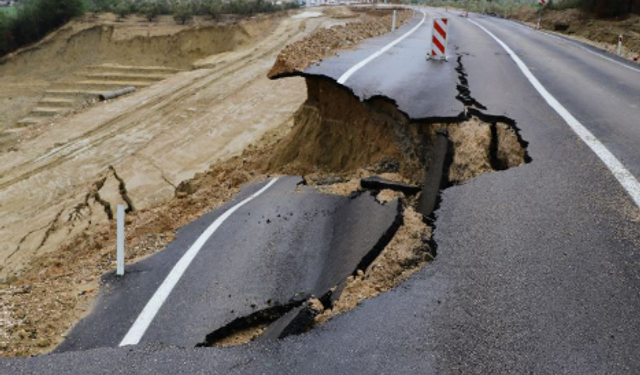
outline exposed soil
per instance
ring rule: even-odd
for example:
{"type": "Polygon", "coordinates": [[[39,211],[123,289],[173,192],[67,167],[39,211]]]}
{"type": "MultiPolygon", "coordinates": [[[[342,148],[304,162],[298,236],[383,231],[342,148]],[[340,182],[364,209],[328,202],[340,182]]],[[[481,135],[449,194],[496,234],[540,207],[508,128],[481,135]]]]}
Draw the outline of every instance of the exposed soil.
{"type": "MultiPolygon", "coordinates": [[[[87,192],[94,189],[94,184],[108,174],[111,165],[125,181],[129,196],[136,208],[141,209],[169,200],[180,182],[208,169],[211,164],[238,154],[247,145],[258,140],[268,131],[287,121],[306,97],[303,79],[270,82],[265,76],[279,50],[287,43],[333,20],[322,18],[306,20],[285,19],[271,32],[270,37],[216,57],[207,58],[213,67],[178,73],[137,93],[114,101],[98,104],[81,112],[27,129],[20,141],[12,143],[8,151],[0,152],[0,237],[4,239],[0,245],[0,278],[9,277],[35,254],[55,250],[64,238],[75,235],[92,226],[108,220],[108,215],[97,207],[83,211],[83,215],[75,215],[75,206],[85,203],[95,206],[93,199],[86,202],[87,192]],[[265,96],[264,91],[274,94],[265,96]]],[[[118,198],[117,185],[107,180],[100,192],[101,196],[118,198]]],[[[121,201],[105,198],[113,207],[121,201]]]]}
{"type": "Polygon", "coordinates": [[[349,277],[339,299],[332,307],[316,317],[316,324],[322,324],[336,315],[346,312],[353,309],[364,300],[372,298],[397,286],[427,264],[435,256],[428,244],[431,239],[431,228],[424,223],[422,215],[416,212],[410,207],[406,207],[404,214],[404,223],[389,244],[366,271],[358,271],[356,275],[349,277]]]}
{"type": "MultiPolygon", "coordinates": [[[[175,230],[231,198],[242,184],[267,178],[264,173],[279,172],[263,164],[273,152],[273,143],[283,138],[292,125],[292,114],[305,100],[304,79],[298,78],[270,82],[265,76],[281,48],[319,28],[346,22],[324,17],[262,20],[268,29],[265,34],[229,51],[205,57],[192,63],[198,70],[180,72],[137,93],[111,102],[101,103],[40,125],[28,127],[13,144],[0,155],[0,228],[2,265],[0,269],[0,356],[30,355],[47,352],[60,342],[71,325],[88,312],[100,286],[99,277],[114,268],[114,224],[111,218],[117,204],[126,204],[131,211],[127,217],[127,261],[132,262],[161,249],[173,238],[175,230]]],[[[27,53],[51,55],[46,49],[71,43],[55,41],[54,37],[27,53]]],[[[89,39],[68,37],[90,29],[81,27],[60,37],[80,43],[89,39]]],[[[155,30],[150,37],[173,37],[175,32],[155,30]]],[[[133,39],[139,39],[139,33],[132,30],[133,39]]],[[[34,64],[33,76],[41,74],[34,64]]],[[[123,31],[118,23],[114,33],[123,31]]]]}
{"type": "MultiPolygon", "coordinates": [[[[274,78],[300,72],[325,58],[335,55],[338,50],[345,50],[353,47],[362,40],[389,32],[392,24],[392,9],[387,9],[369,12],[357,22],[351,22],[345,25],[319,30],[315,33],[295,43],[290,44],[282,50],[269,73],[269,77],[274,78]]],[[[410,19],[412,15],[412,11],[399,9],[397,13],[397,26],[401,25],[410,19]]],[[[343,10],[328,8],[327,12],[338,14],[340,18],[352,18],[356,14],[351,10],[343,10]]],[[[357,11],[364,11],[360,8],[352,8],[357,11]]]]}
{"type": "MultiPolygon", "coordinates": [[[[133,262],[161,249],[173,239],[175,230],[230,199],[239,189],[242,184],[262,180],[270,174],[296,173],[305,175],[306,180],[329,193],[347,195],[359,189],[359,178],[374,175],[397,181],[413,183],[422,181],[429,164],[430,135],[438,129],[449,128],[455,153],[459,155],[477,155],[490,160],[491,149],[522,155],[516,134],[504,138],[516,142],[505,147],[499,145],[487,148],[487,131],[492,125],[471,119],[465,124],[430,125],[411,123],[390,103],[385,101],[360,102],[344,88],[324,79],[307,78],[311,93],[301,110],[316,113],[316,123],[298,115],[265,134],[260,140],[247,147],[241,155],[213,165],[209,170],[179,184],[171,200],[148,208],[133,201],[134,210],[127,215],[127,262],[133,262]],[[295,146],[309,151],[314,148],[330,153],[339,151],[321,140],[334,138],[334,131],[344,131],[343,136],[353,139],[339,161],[315,157],[311,152],[302,154],[291,160],[281,157],[295,146]],[[352,112],[343,112],[342,119],[328,103],[335,103],[335,94],[354,105],[352,112]],[[320,127],[315,131],[316,137],[307,137],[299,128],[320,127]],[[323,96],[311,95],[319,87],[324,87],[323,96]],[[478,142],[468,135],[485,133],[478,142]],[[374,157],[362,158],[364,152],[371,152],[374,157]],[[421,145],[408,138],[422,139],[421,145]],[[364,115],[367,121],[356,121],[364,115]],[[391,141],[380,134],[390,136],[391,141]]],[[[114,269],[114,222],[102,219],[90,226],[72,226],[64,220],[79,217],[108,216],[105,201],[112,208],[117,201],[127,205],[132,180],[123,178],[120,168],[107,168],[104,174],[95,180],[78,204],[60,212],[45,230],[45,236],[50,237],[65,233],[58,251],[46,252],[36,257],[23,272],[9,278],[0,290],[0,301],[4,312],[1,318],[0,356],[30,355],[48,351],[64,338],[64,333],[87,311],[99,288],[99,276],[114,269]],[[73,236],[68,235],[69,227],[78,232],[73,236]]],[[[400,196],[405,203],[404,222],[388,246],[367,270],[362,270],[349,279],[340,299],[327,311],[318,316],[318,323],[354,307],[361,301],[393,288],[423,266],[433,255],[429,244],[431,230],[413,208],[418,197],[406,198],[392,191],[383,191],[377,195],[381,203],[400,196]]],[[[264,327],[254,326],[246,330],[240,329],[221,341],[224,345],[241,343],[257,337],[264,327]]],[[[482,168],[455,181],[471,178],[477,174],[494,170],[483,164],[482,168]]],[[[457,164],[471,166],[463,156],[457,164]]]]}
{"type": "MultiPolygon", "coordinates": [[[[625,19],[595,19],[591,16],[577,9],[570,9],[562,11],[544,10],[541,26],[544,29],[561,33],[583,42],[594,45],[615,54],[619,35],[624,35],[623,55],[630,60],[640,63],[640,15],[633,15],[625,19]]],[[[524,6],[519,12],[511,15],[511,17],[533,25],[537,22],[537,14],[534,10],[524,6]]]]}
{"type": "MultiPolygon", "coordinates": [[[[114,82],[141,87],[146,82],[152,83],[158,79],[157,74],[131,75],[142,72],[131,69],[115,76],[112,68],[99,68],[106,64],[128,67],[190,69],[193,62],[211,55],[242,49],[272,33],[283,18],[275,15],[261,16],[235,23],[215,23],[203,20],[189,26],[175,25],[162,19],[152,23],[132,16],[123,22],[113,22],[113,15],[105,15],[98,18],[87,17],[70,23],[57,30],[38,43],[0,59],[0,131],[12,128],[22,119],[43,117],[47,113],[29,114],[32,109],[44,106],[38,102],[49,93],[71,90],[77,93],[65,98],[74,99],[96,91],[119,87],[114,82]]],[[[8,148],[26,130],[18,128],[0,135],[0,150],[8,148]]]]}
{"type": "MultiPolygon", "coordinates": [[[[308,98],[294,118],[294,124],[289,134],[276,143],[263,168],[264,173],[304,174],[306,183],[324,193],[350,196],[355,192],[365,190],[359,185],[362,178],[375,175],[388,180],[416,185],[429,177],[430,157],[437,131],[445,131],[451,145],[453,157],[447,168],[445,185],[461,184],[482,174],[518,166],[526,162],[527,158],[523,144],[513,126],[505,123],[488,123],[474,117],[460,123],[438,124],[409,120],[389,101],[382,99],[360,101],[347,89],[323,77],[307,77],[308,98]]],[[[339,295],[331,305],[316,309],[317,316],[308,328],[322,324],[337,315],[353,309],[362,301],[394,288],[428,263],[435,255],[431,239],[432,227],[427,225],[424,217],[415,210],[420,195],[406,198],[402,193],[383,189],[376,196],[381,205],[399,197],[404,204],[403,223],[387,246],[367,269],[354,270],[354,275],[345,280],[345,286],[337,285],[332,290],[339,295]]],[[[257,339],[265,329],[261,324],[232,331],[221,342],[240,344],[257,339]]]]}
{"type": "MultiPolygon", "coordinates": [[[[347,89],[323,78],[307,78],[308,99],[295,115],[295,125],[291,132],[277,145],[274,153],[268,162],[268,168],[291,174],[316,174],[326,172],[342,172],[353,177],[353,172],[366,166],[378,173],[397,173],[404,182],[419,184],[424,181],[429,165],[429,153],[436,136],[436,131],[446,130],[453,147],[453,159],[449,172],[449,181],[454,184],[461,183],[487,172],[515,167],[526,162],[526,153],[513,127],[503,123],[486,123],[472,116],[465,122],[450,124],[433,124],[410,120],[396,108],[395,104],[383,98],[375,98],[362,102],[347,89]]],[[[347,178],[337,184],[341,190],[343,186],[350,186],[347,178]]],[[[356,176],[364,178],[366,173],[361,171],[356,176]]]]}

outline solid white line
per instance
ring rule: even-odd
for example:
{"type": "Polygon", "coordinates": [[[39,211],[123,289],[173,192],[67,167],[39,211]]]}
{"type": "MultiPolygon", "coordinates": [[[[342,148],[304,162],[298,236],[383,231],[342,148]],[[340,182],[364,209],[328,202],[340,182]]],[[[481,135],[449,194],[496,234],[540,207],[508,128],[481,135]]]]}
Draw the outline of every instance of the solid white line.
{"type": "Polygon", "coordinates": [[[511,57],[529,81],[545,100],[567,123],[571,128],[592,150],[604,163],[610,170],[618,181],[627,192],[638,207],[640,207],[640,183],[608,149],[585,127],[554,97],[545,88],[531,72],[522,60],[503,42],[487,29],[473,20],[468,20],[481,29],[494,39],[511,57]]]}
{"type": "MultiPolygon", "coordinates": [[[[561,37],[550,32],[546,31],[542,31],[543,35],[562,41],[584,51],[603,59],[616,64],[632,71],[640,73],[640,69],[633,67],[611,58],[604,55],[605,52],[599,53],[593,51],[577,42],[565,37],[561,37]]],[[[509,21],[517,26],[528,29],[531,29],[531,27],[514,21],[509,21]]]]}
{"type": "Polygon", "coordinates": [[[416,31],[425,21],[426,17],[426,13],[422,10],[418,10],[424,15],[422,19],[416,26],[400,37],[392,42],[383,47],[370,56],[355,65],[346,72],[338,79],[337,83],[343,84],[356,72],[367,64],[381,55],[397,44],[416,31]]]}
{"type": "Polygon", "coordinates": [[[616,64],[620,66],[628,69],[632,71],[640,73],[640,69],[633,67],[611,58],[603,55],[603,54],[595,52],[586,47],[581,45],[577,42],[572,41],[547,32],[543,32],[544,35],[551,37],[564,42],[598,57],[616,64]]]}
{"type": "Polygon", "coordinates": [[[205,230],[176,264],[144,308],[128,332],[118,346],[134,345],[138,344],[161,307],[190,264],[210,237],[236,210],[263,193],[279,179],[276,177],[254,194],[232,207],[219,217],[205,230]]]}

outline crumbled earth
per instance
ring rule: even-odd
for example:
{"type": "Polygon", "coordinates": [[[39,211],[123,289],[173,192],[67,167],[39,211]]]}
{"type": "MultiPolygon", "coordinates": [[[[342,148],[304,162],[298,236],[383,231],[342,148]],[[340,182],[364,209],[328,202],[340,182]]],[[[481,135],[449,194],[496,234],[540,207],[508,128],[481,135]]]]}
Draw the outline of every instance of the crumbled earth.
{"type": "MultiPolygon", "coordinates": [[[[393,10],[378,10],[379,14],[368,14],[356,21],[326,29],[320,29],[315,33],[295,43],[289,45],[281,51],[272,69],[268,74],[269,78],[274,78],[302,71],[325,58],[335,55],[337,51],[352,48],[362,40],[384,34],[390,31],[393,10]]],[[[397,10],[397,25],[400,26],[411,18],[413,12],[406,10],[397,10]]],[[[352,17],[352,13],[348,13],[348,17],[352,17]]]]}
{"type": "MultiPolygon", "coordinates": [[[[265,179],[269,173],[303,173],[295,168],[268,167],[265,162],[292,126],[291,112],[281,114],[291,120],[274,122],[270,117],[271,124],[252,135],[241,129],[242,137],[222,148],[208,147],[218,151],[217,163],[203,173],[186,170],[167,174],[167,167],[176,167],[175,163],[158,166],[158,159],[149,159],[141,149],[115,164],[104,158],[85,160],[105,146],[111,151],[126,152],[127,148],[115,148],[108,145],[91,145],[90,151],[74,150],[76,140],[69,137],[79,136],[79,145],[85,133],[103,142],[102,130],[112,134],[120,125],[135,130],[128,122],[149,124],[166,129],[166,125],[197,126],[208,135],[200,138],[207,143],[207,137],[220,137],[217,128],[206,130],[202,125],[211,122],[233,125],[240,121],[255,126],[256,122],[245,115],[232,119],[218,116],[211,110],[201,110],[212,105],[210,98],[202,95],[207,84],[219,81],[217,77],[209,83],[202,79],[223,70],[243,75],[240,79],[228,74],[245,91],[228,93],[206,92],[223,101],[235,102],[236,98],[253,94],[254,86],[242,83],[256,81],[255,77],[264,77],[263,62],[283,47],[277,44],[291,39],[290,33],[297,29],[311,31],[326,24],[326,19],[312,19],[307,21],[283,21],[275,32],[278,39],[206,59],[201,70],[184,73],[192,83],[177,99],[165,90],[177,82],[168,82],[146,90],[144,95],[104,104],[52,122],[25,132],[33,135],[9,150],[14,162],[27,161],[40,148],[46,156],[37,160],[53,163],[49,167],[32,171],[19,183],[30,189],[47,189],[48,194],[43,196],[61,204],[37,211],[43,223],[30,221],[33,228],[18,236],[12,252],[16,264],[0,278],[0,356],[27,356],[48,352],[64,339],[64,335],[75,322],[89,312],[100,287],[100,276],[114,269],[115,230],[113,221],[108,219],[109,209],[113,213],[116,204],[127,204],[130,197],[136,209],[127,215],[127,262],[133,262],[164,248],[174,237],[175,230],[226,201],[239,191],[240,185],[265,179]],[[51,185],[26,186],[29,176],[36,176],[38,181],[45,181],[37,173],[52,174],[51,185]],[[133,103],[134,111],[121,115],[121,103],[136,102],[142,100],[142,105],[133,103]],[[52,152],[67,149],[74,155],[60,162],[52,152]],[[67,176],[72,171],[83,172],[94,171],[85,181],[80,181],[77,175],[67,176]],[[95,130],[73,126],[104,123],[95,130]],[[152,109],[159,114],[159,121],[145,112],[152,109]],[[245,65],[256,60],[255,69],[245,69],[245,65]],[[153,190],[152,194],[137,194],[141,189],[153,190]],[[126,180],[126,186],[121,190],[118,178],[126,180]],[[64,166],[70,162],[79,162],[79,167],[64,166]],[[188,105],[180,102],[185,98],[194,98],[188,105]],[[172,104],[158,111],[165,101],[172,104]],[[238,156],[236,149],[246,149],[238,156]],[[159,185],[149,187],[150,180],[159,185]],[[153,97],[162,94],[161,101],[153,97]],[[89,123],[83,118],[93,118],[89,123]]],[[[296,89],[304,87],[301,78],[285,81],[292,95],[304,100],[304,91],[300,95],[296,89]]],[[[163,31],[150,25],[141,25],[139,29],[159,37],[175,34],[175,30],[163,31]]],[[[261,31],[245,21],[241,25],[250,36],[261,31]]],[[[178,158],[171,157],[166,147],[161,147],[170,160],[182,162],[185,155],[178,152],[178,158]]],[[[93,28],[72,28],[61,32],[73,35],[93,28]]],[[[46,54],[45,43],[31,52],[46,54]]],[[[124,35],[118,40],[128,40],[136,36],[124,35]]],[[[52,37],[47,43],[60,44],[52,37]]],[[[165,137],[160,134],[153,142],[165,137]]],[[[249,104],[254,105],[257,101],[252,99],[249,104]]],[[[38,203],[32,199],[31,207],[38,203]]]]}
{"type": "Polygon", "coordinates": [[[346,312],[354,308],[363,301],[393,289],[433,259],[433,255],[427,241],[431,239],[431,228],[424,223],[422,216],[411,207],[406,207],[404,213],[404,222],[388,245],[366,271],[359,270],[356,276],[350,276],[345,287],[338,300],[332,307],[316,317],[316,324],[322,324],[336,315],[346,312]]]}
{"type": "MultiPolygon", "coordinates": [[[[64,339],[65,332],[88,311],[99,290],[99,279],[101,275],[115,270],[115,223],[109,222],[96,227],[74,238],[57,251],[46,253],[35,258],[19,277],[12,277],[0,286],[0,356],[26,356],[47,352],[64,339]]],[[[229,200],[237,193],[242,185],[263,180],[266,176],[255,172],[272,147],[273,141],[280,138],[290,127],[290,123],[285,123],[248,149],[241,155],[219,164],[179,186],[173,199],[157,207],[133,212],[127,215],[127,263],[134,262],[162,249],[174,238],[176,230],[229,200]]]]}
{"type": "MultiPolygon", "coordinates": [[[[520,165],[524,151],[514,130],[504,124],[488,124],[473,118],[460,124],[413,124],[389,101],[382,98],[361,102],[347,90],[332,82],[307,78],[308,97],[295,116],[268,131],[258,140],[249,144],[240,155],[212,165],[208,170],[180,183],[170,183],[174,196],[155,205],[141,206],[135,200],[135,209],[127,215],[128,262],[133,262],[160,250],[174,238],[175,230],[228,201],[245,184],[260,181],[274,174],[303,175],[308,183],[327,193],[347,195],[360,189],[360,178],[374,175],[402,183],[419,184],[424,180],[429,161],[428,152],[436,130],[446,129],[454,146],[454,158],[451,168],[457,170],[452,182],[457,183],[494,169],[491,163],[498,159],[508,166],[520,165]]],[[[120,167],[111,166],[94,183],[70,215],[61,215],[69,222],[81,213],[93,224],[84,228],[58,224],[61,210],[47,226],[45,237],[62,236],[68,228],[68,235],[55,250],[37,254],[21,273],[13,274],[0,286],[0,356],[33,355],[49,351],[64,338],[64,334],[82,315],[88,313],[100,287],[100,276],[114,269],[115,230],[113,220],[92,221],[92,215],[108,216],[105,200],[129,205],[132,180],[128,178],[125,188],[120,167]]],[[[354,307],[362,300],[394,287],[431,259],[429,244],[431,230],[413,209],[417,197],[404,198],[404,224],[373,265],[350,280],[342,297],[330,311],[322,313],[319,322],[354,307]]],[[[381,203],[403,195],[383,190],[377,197],[381,203]]],[[[247,332],[240,341],[253,337],[255,333],[247,332]]]]}

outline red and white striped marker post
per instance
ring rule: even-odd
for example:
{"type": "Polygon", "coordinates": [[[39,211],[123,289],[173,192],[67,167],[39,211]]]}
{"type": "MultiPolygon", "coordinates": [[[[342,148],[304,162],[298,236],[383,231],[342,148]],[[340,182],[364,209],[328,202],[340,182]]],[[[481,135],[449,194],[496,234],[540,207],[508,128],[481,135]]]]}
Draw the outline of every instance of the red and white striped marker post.
{"type": "Polygon", "coordinates": [[[434,18],[431,47],[431,51],[427,58],[437,60],[447,60],[447,54],[446,56],[447,48],[448,32],[449,18],[434,18]]]}

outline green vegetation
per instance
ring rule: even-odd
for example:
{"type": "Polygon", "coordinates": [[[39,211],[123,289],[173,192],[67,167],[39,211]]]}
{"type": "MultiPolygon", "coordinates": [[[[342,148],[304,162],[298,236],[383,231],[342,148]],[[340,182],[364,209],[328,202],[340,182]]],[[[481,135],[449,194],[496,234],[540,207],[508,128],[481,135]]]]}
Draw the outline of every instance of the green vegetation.
{"type": "Polygon", "coordinates": [[[240,16],[250,16],[261,13],[271,13],[299,7],[295,2],[277,5],[265,0],[233,0],[229,1],[215,0],[152,0],[148,1],[138,0],[85,0],[89,2],[89,7],[93,13],[99,13],[112,12],[117,14],[120,18],[124,18],[131,14],[141,14],[151,21],[160,15],[172,15],[177,22],[183,24],[187,22],[195,16],[211,16],[216,19],[225,14],[240,16]]]}
{"type": "Polygon", "coordinates": [[[85,10],[85,5],[84,0],[33,0],[19,6],[13,14],[5,12],[0,13],[0,56],[4,55],[20,47],[34,42],[40,39],[52,30],[60,26],[75,17],[82,15],[85,10]]]}

